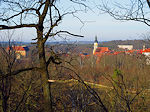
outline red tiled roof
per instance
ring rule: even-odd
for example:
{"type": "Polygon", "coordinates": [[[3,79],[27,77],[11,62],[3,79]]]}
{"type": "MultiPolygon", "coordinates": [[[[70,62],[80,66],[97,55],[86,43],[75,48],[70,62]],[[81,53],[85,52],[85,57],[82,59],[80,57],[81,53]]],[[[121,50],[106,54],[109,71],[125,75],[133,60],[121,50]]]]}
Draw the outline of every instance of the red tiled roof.
{"type": "Polygon", "coordinates": [[[148,52],[150,52],[150,48],[143,50],[138,50],[136,51],[140,54],[148,52]]]}
{"type": "Polygon", "coordinates": [[[146,49],[141,52],[150,52],[150,48],[146,49]]]}
{"type": "Polygon", "coordinates": [[[127,53],[132,53],[136,50],[127,50],[129,51],[124,51],[127,53]]]}
{"type": "Polygon", "coordinates": [[[5,49],[9,50],[12,49],[16,51],[25,51],[27,50],[23,47],[21,46],[17,46],[9,47],[9,46],[5,49]]]}
{"type": "Polygon", "coordinates": [[[119,53],[124,53],[124,51],[116,51],[112,54],[114,55],[121,54],[119,53]]]}
{"type": "Polygon", "coordinates": [[[102,53],[108,52],[109,50],[109,48],[107,47],[98,47],[95,52],[95,53],[93,54],[98,55],[102,53]]]}
{"type": "Polygon", "coordinates": [[[109,48],[107,47],[98,47],[95,52],[94,55],[100,56],[101,57],[104,53],[109,52],[109,48]]]}

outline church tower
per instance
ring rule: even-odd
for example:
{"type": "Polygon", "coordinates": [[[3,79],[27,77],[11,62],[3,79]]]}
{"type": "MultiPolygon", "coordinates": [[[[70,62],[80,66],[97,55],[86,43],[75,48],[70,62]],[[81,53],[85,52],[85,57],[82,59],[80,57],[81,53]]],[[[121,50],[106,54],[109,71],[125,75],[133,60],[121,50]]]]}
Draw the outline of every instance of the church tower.
{"type": "Polygon", "coordinates": [[[95,38],[94,45],[93,54],[95,54],[95,52],[98,46],[98,42],[97,37],[96,35],[95,38]]]}

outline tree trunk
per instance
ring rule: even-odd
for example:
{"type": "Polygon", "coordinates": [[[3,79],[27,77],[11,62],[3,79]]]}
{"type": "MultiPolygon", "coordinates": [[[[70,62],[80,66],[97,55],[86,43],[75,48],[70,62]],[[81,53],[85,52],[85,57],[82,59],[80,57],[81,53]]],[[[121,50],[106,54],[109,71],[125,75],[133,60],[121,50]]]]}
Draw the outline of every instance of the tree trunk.
{"type": "Polygon", "coordinates": [[[6,79],[2,79],[3,81],[2,82],[3,88],[1,93],[2,93],[1,97],[2,95],[1,99],[2,97],[2,107],[3,111],[1,112],[10,112],[9,104],[8,99],[9,101],[9,93],[11,88],[9,87],[11,86],[9,81],[10,81],[8,77],[6,79]]]}
{"type": "Polygon", "coordinates": [[[0,112],[3,112],[3,108],[2,103],[3,105],[2,100],[3,102],[2,97],[2,92],[0,92],[0,112]]]}
{"type": "Polygon", "coordinates": [[[44,103],[45,107],[43,108],[45,109],[44,112],[52,112],[52,107],[51,98],[50,94],[51,96],[50,88],[50,84],[48,82],[49,77],[48,70],[46,64],[45,52],[44,48],[44,44],[42,40],[43,40],[42,37],[43,35],[38,34],[38,44],[37,42],[38,48],[39,58],[40,66],[41,71],[40,69],[42,84],[43,89],[44,103]]]}
{"type": "Polygon", "coordinates": [[[8,106],[7,102],[8,100],[6,99],[9,99],[5,96],[4,95],[2,104],[3,108],[3,112],[10,112],[8,110],[8,106]]]}

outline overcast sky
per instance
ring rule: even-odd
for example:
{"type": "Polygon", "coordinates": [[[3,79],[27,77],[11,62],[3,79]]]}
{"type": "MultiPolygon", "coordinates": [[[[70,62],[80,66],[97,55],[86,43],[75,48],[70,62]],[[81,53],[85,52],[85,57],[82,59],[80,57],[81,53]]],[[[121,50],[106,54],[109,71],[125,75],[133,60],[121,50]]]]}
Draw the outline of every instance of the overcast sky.
{"type": "MultiPolygon", "coordinates": [[[[94,12],[90,11],[89,11],[86,13],[78,13],[77,15],[83,22],[84,20],[84,27],[83,25],[79,20],[70,16],[65,17],[61,24],[59,24],[58,29],[68,30],[69,31],[75,34],[79,34],[84,36],[84,38],[76,38],[74,37],[68,38],[69,40],[78,41],[94,41],[95,36],[97,35],[99,41],[119,40],[123,40],[130,39],[128,40],[135,39],[141,39],[143,38],[139,35],[146,33],[150,31],[150,27],[149,27],[142,23],[130,21],[131,22],[121,22],[114,19],[107,14],[99,14],[99,11],[94,9],[93,5],[92,7],[94,12]]],[[[30,28],[28,29],[22,29],[16,30],[14,36],[14,40],[19,41],[26,41],[28,42],[33,40],[31,39],[36,37],[36,35],[35,30],[30,28]]],[[[55,39],[59,40],[63,40],[58,37],[55,39]]],[[[54,39],[49,39],[49,41],[56,40],[54,39]]],[[[64,2],[63,6],[65,3],[66,7],[68,4],[64,2]]],[[[98,1],[100,0],[96,0],[94,1],[98,1]]]]}

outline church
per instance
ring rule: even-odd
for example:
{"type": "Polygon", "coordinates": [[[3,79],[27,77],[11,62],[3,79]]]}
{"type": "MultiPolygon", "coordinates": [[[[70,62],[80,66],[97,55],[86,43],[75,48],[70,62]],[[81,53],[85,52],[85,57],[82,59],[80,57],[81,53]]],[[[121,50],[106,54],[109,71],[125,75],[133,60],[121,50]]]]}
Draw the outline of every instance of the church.
{"type": "Polygon", "coordinates": [[[109,52],[110,51],[108,47],[98,47],[98,43],[97,36],[95,38],[94,44],[93,55],[100,56],[105,53],[109,52]]]}

